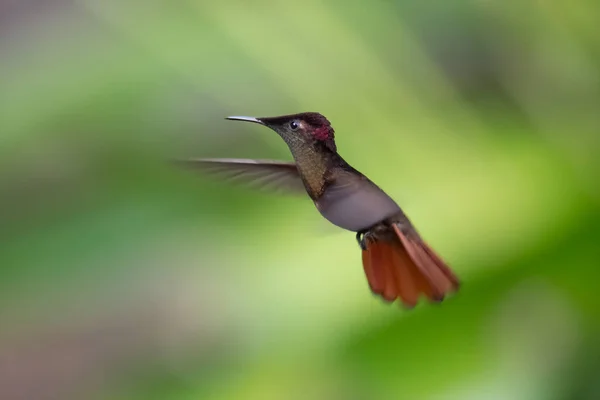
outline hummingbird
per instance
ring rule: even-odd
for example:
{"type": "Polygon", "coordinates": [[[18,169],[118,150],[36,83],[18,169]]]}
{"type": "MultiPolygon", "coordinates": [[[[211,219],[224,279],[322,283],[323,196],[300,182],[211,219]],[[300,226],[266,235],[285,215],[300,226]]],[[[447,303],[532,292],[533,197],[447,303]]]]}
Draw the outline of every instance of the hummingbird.
{"type": "Polygon", "coordinates": [[[229,116],[225,119],[260,124],[276,132],[286,142],[294,162],[283,161],[223,158],[200,158],[177,161],[182,166],[199,170],[225,179],[242,181],[260,189],[273,189],[288,193],[307,194],[323,217],[337,227],[356,233],[355,237],[362,253],[362,263],[370,291],[390,304],[397,300],[407,308],[415,307],[422,296],[433,302],[440,302],[449,294],[458,290],[460,282],[450,268],[421,237],[409,219],[393,199],[367,177],[347,163],[337,151],[333,127],[326,117],[316,112],[304,112],[296,114],[268,117],[229,116]]]}

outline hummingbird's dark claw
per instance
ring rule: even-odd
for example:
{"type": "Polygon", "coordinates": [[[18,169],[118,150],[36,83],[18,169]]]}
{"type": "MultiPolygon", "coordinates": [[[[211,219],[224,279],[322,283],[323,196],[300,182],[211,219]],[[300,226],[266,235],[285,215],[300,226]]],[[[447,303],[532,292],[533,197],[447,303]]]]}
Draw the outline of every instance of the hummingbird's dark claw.
{"type": "Polygon", "coordinates": [[[367,249],[366,242],[366,236],[365,232],[357,232],[356,237],[356,239],[361,249],[364,251],[367,249]]]}

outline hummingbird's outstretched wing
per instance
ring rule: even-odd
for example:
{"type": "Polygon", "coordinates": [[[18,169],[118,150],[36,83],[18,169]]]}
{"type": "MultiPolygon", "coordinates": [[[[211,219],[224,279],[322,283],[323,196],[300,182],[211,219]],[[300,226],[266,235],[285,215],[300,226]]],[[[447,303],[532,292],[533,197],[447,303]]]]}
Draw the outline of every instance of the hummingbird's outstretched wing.
{"type": "Polygon", "coordinates": [[[293,162],[265,160],[222,158],[200,158],[198,159],[176,160],[175,163],[187,168],[194,169],[226,179],[231,181],[244,183],[253,188],[263,190],[273,190],[285,193],[300,194],[306,194],[306,190],[296,166],[293,162]]]}

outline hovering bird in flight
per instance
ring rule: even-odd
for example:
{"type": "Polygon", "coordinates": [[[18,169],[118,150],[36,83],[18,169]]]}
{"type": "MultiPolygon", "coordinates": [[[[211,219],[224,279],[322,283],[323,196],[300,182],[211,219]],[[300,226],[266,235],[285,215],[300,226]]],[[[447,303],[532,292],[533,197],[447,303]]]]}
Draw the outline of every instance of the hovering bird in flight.
{"type": "Polygon", "coordinates": [[[356,239],[362,251],[362,263],[371,291],[389,303],[398,299],[407,307],[414,307],[422,294],[431,301],[441,302],[446,295],[459,289],[459,281],[449,267],[422,239],[396,202],[364,175],[348,164],[338,153],[334,138],[334,130],[330,123],[323,115],[313,112],[307,112],[291,115],[259,118],[240,116],[231,116],[226,119],[261,124],[273,130],[286,142],[295,162],[243,159],[194,159],[177,161],[181,165],[233,179],[240,179],[257,186],[308,194],[323,217],[336,226],[356,233],[356,239]]]}

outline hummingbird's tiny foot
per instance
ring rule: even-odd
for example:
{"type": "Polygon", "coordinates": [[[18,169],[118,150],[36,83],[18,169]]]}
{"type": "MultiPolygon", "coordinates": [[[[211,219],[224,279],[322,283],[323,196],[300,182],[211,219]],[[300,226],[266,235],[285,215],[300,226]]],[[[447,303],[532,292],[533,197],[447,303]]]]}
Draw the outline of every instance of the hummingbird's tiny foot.
{"type": "Polygon", "coordinates": [[[366,236],[365,232],[357,232],[356,237],[356,239],[360,247],[363,251],[367,250],[366,240],[366,236]]]}

